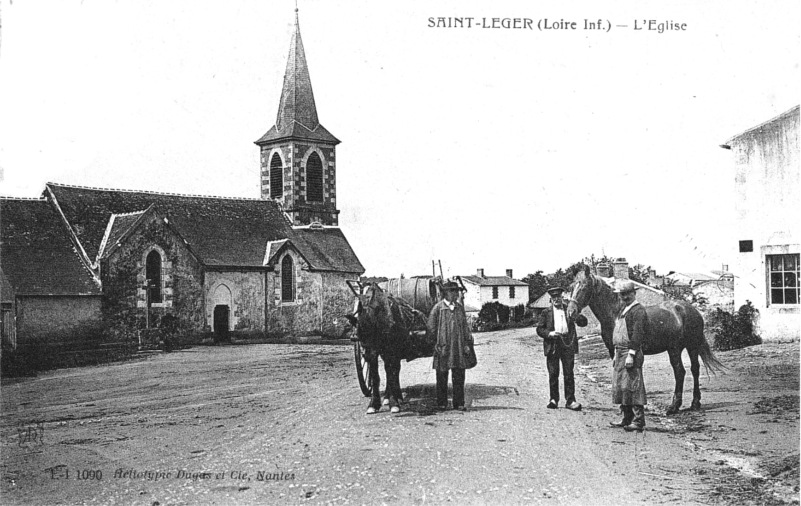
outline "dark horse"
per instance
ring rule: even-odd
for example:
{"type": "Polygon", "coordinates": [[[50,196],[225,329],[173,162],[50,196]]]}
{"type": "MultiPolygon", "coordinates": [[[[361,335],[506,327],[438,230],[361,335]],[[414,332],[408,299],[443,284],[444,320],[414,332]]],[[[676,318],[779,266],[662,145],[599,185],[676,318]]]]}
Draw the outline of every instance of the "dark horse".
{"type": "MultiPolygon", "coordinates": [[[[643,340],[643,354],[650,355],[668,352],[675,379],[675,388],[672,402],[666,414],[677,413],[682,402],[684,380],[686,371],[681,358],[682,350],[687,349],[694,381],[692,410],[700,410],[699,356],[703,359],[706,369],[713,372],[724,368],[712,352],[704,336],[704,323],[702,315],[690,304],[684,301],[666,301],[654,306],[645,306],[649,321],[650,330],[643,340]]],[[[611,357],[615,357],[612,339],[616,318],[621,308],[621,302],[618,296],[609,285],[596,275],[591,274],[589,267],[585,266],[583,270],[578,270],[575,275],[567,311],[568,319],[575,319],[579,312],[588,305],[601,324],[602,339],[611,357]]]]}
{"type": "Polygon", "coordinates": [[[359,297],[356,314],[346,316],[355,327],[358,339],[365,351],[365,360],[368,364],[373,381],[370,382],[371,398],[367,413],[374,413],[381,409],[380,378],[378,370],[378,357],[383,358],[387,380],[386,395],[392,412],[397,412],[403,399],[400,384],[401,361],[432,355],[434,346],[425,341],[426,316],[401,299],[386,292],[375,283],[371,283],[359,297]]]}

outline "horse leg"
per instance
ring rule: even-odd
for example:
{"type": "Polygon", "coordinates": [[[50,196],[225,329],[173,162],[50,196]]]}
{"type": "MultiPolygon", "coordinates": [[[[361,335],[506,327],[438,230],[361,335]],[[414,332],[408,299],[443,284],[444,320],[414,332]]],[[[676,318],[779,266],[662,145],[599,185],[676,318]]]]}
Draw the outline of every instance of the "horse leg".
{"type": "Polygon", "coordinates": [[[683,349],[680,348],[668,350],[670,362],[674,372],[675,382],[675,388],[672,402],[669,408],[667,409],[666,414],[670,415],[678,412],[683,400],[683,387],[686,371],[683,365],[681,355],[683,349]]]}
{"type": "Polygon", "coordinates": [[[693,377],[693,400],[691,406],[691,410],[701,410],[701,402],[700,404],[701,395],[699,379],[700,374],[699,351],[688,349],[688,353],[691,361],[691,370],[693,377]]]}
{"type": "Polygon", "coordinates": [[[371,401],[367,410],[367,414],[373,414],[380,410],[381,406],[380,387],[380,378],[378,364],[378,354],[368,360],[370,375],[372,379],[371,386],[371,401]]]}
{"type": "Polygon", "coordinates": [[[387,376],[387,383],[386,394],[388,398],[391,412],[395,413],[399,411],[400,393],[399,378],[400,360],[394,357],[385,357],[385,369],[387,376]]]}

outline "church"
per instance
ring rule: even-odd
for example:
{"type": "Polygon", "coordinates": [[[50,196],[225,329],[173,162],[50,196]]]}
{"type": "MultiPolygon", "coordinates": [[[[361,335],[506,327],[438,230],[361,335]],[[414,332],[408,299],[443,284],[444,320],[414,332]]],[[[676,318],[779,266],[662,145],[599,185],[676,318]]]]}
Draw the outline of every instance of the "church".
{"type": "Polygon", "coordinates": [[[296,12],[295,25],[275,124],[255,142],[260,151],[260,199],[229,198],[46,184],[42,196],[35,199],[1,198],[2,337],[5,350],[38,343],[68,343],[102,331],[124,337],[148,328],[157,328],[165,316],[187,335],[229,335],[233,333],[267,335],[339,335],[342,331],[342,315],[352,309],[352,295],[345,282],[364,273],[363,267],[339,225],[336,192],[336,147],[340,142],[319,122],[296,12]]]}

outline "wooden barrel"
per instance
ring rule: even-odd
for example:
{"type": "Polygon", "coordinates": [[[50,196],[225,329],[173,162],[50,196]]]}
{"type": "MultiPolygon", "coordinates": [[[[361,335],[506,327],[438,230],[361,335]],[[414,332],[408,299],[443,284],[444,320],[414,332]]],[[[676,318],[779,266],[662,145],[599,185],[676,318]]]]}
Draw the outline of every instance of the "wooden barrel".
{"type": "Polygon", "coordinates": [[[416,278],[402,279],[394,278],[385,282],[379,283],[379,287],[396,297],[401,298],[415,309],[422,312],[427,316],[437,301],[436,287],[429,278],[416,278]]]}

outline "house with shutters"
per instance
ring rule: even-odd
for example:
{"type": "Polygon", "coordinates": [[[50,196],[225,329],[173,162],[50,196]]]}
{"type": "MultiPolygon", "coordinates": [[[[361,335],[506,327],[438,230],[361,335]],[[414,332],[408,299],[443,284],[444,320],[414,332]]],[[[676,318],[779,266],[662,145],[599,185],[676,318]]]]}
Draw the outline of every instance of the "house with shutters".
{"type": "Polygon", "coordinates": [[[528,283],[513,279],[513,269],[506,269],[506,276],[485,276],[483,268],[479,268],[475,275],[461,276],[465,289],[464,298],[465,306],[477,311],[485,304],[489,302],[497,302],[509,307],[514,307],[521,304],[527,305],[529,301],[528,283]]]}
{"type": "Polygon", "coordinates": [[[341,316],[352,308],[352,297],[345,280],[356,279],[365,271],[338,223],[335,146],[340,142],[319,123],[297,16],[275,124],[255,142],[261,152],[260,198],[233,198],[49,184],[38,199],[0,198],[3,342],[12,349],[39,340],[65,339],[101,325],[138,329],[157,326],[167,314],[187,333],[262,332],[296,334],[340,334],[344,325],[341,316]]]}

